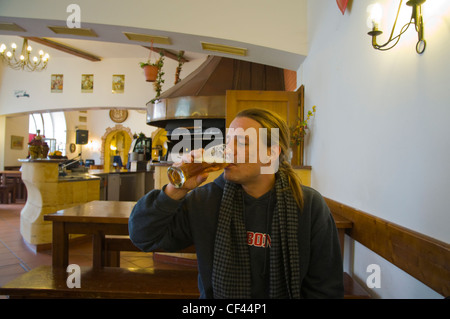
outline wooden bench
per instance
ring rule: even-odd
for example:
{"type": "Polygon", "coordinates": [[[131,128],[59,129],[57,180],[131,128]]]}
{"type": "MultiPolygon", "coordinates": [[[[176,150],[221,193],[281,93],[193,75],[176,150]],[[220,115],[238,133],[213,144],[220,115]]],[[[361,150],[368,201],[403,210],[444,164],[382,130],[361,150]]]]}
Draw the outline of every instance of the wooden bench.
{"type": "MultiPolygon", "coordinates": [[[[106,265],[113,267],[120,267],[120,251],[142,251],[133,244],[128,236],[106,236],[105,241],[105,247],[106,265]]],[[[370,299],[371,297],[363,287],[351,277],[348,273],[344,272],[344,299],[370,299]]],[[[195,253],[195,246],[190,246],[179,253],[195,253]]],[[[186,265],[186,263],[175,262],[179,265],[183,264],[186,265]]]]}
{"type": "Polygon", "coordinates": [[[344,278],[343,276],[344,286],[344,299],[370,299],[371,297],[369,293],[357,282],[351,277],[348,273],[344,272],[344,278]]]}
{"type": "MultiPolygon", "coordinates": [[[[112,267],[120,267],[120,251],[140,251],[140,249],[133,245],[133,244],[128,236],[105,236],[105,266],[112,267]]],[[[369,293],[347,273],[344,272],[344,299],[370,299],[371,297],[369,293]]],[[[191,246],[178,253],[195,253],[195,246],[191,246]]],[[[187,265],[190,263],[176,261],[175,263],[179,265],[187,265]]],[[[162,252],[160,249],[153,252],[162,252]]],[[[165,260],[164,257],[158,260],[165,260]]],[[[173,257],[171,261],[174,261],[173,257]]]]}
{"type": "MultiPolygon", "coordinates": [[[[140,269],[109,267],[100,269],[88,267],[81,267],[80,288],[67,288],[67,282],[68,274],[65,269],[40,266],[13,280],[0,288],[0,295],[6,295],[12,298],[77,298],[81,299],[88,298],[129,299],[198,299],[199,295],[197,283],[197,270],[188,267],[175,270],[155,269],[140,269]]],[[[363,288],[354,281],[348,274],[344,273],[344,299],[370,298],[363,288]]]]}
{"type": "Polygon", "coordinates": [[[80,288],[67,288],[67,279],[69,275],[65,269],[48,266],[40,266],[13,280],[0,288],[0,295],[6,295],[12,298],[77,298],[81,299],[88,298],[131,299],[198,299],[199,295],[197,283],[198,273],[196,269],[188,268],[176,270],[155,269],[109,268],[97,269],[89,267],[81,267],[80,288]]]}

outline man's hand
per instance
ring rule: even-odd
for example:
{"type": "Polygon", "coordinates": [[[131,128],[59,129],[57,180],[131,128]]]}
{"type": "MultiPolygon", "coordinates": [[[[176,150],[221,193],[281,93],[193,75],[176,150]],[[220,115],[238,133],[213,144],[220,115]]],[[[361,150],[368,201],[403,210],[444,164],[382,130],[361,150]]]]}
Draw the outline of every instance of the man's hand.
{"type": "MultiPolygon", "coordinates": [[[[208,173],[204,173],[192,177],[187,180],[186,181],[181,188],[176,188],[170,183],[166,186],[165,191],[166,195],[173,199],[178,200],[182,199],[190,190],[194,189],[199,186],[206,181],[209,175],[208,173]]],[[[189,154],[182,155],[181,162],[173,164],[177,167],[183,163],[192,163],[196,159],[201,161],[203,155],[204,149],[199,149],[191,151],[189,154]]]]}

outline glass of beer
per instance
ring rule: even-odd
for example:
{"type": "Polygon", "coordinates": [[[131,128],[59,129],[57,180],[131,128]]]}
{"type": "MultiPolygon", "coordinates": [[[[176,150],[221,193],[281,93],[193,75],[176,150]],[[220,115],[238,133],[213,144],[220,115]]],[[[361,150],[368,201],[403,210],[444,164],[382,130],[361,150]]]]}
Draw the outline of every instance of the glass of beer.
{"type": "Polygon", "coordinates": [[[176,163],[172,166],[168,168],[167,174],[170,182],[174,187],[179,188],[183,187],[184,183],[191,177],[204,173],[208,173],[222,169],[229,165],[227,161],[225,150],[226,150],[226,144],[222,144],[204,150],[202,157],[202,161],[194,160],[190,162],[184,162],[176,163]]]}

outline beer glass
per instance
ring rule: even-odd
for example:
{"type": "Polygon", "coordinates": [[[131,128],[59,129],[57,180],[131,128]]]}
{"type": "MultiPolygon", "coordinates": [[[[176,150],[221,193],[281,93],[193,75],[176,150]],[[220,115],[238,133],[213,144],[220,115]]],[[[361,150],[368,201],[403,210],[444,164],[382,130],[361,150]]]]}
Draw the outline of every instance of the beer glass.
{"type": "Polygon", "coordinates": [[[183,162],[179,163],[175,163],[173,166],[169,167],[167,172],[170,183],[176,188],[181,188],[187,180],[191,177],[196,176],[203,173],[207,173],[220,170],[224,168],[230,164],[226,159],[226,153],[225,155],[226,146],[225,144],[221,144],[204,150],[201,162],[195,162],[195,160],[189,163],[183,162]]]}

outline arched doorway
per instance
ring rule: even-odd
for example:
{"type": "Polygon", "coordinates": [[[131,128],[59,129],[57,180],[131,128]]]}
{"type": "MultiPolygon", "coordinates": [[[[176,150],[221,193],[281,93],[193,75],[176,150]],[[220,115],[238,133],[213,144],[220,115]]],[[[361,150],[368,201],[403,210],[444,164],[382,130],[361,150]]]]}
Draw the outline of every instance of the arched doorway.
{"type": "Polygon", "coordinates": [[[164,157],[166,155],[167,151],[167,132],[166,130],[162,128],[158,128],[157,130],[153,132],[151,136],[152,140],[152,158],[158,159],[159,155],[160,156],[164,157]]]}
{"type": "Polygon", "coordinates": [[[119,124],[112,128],[111,127],[107,128],[105,133],[102,139],[102,145],[101,162],[104,163],[104,169],[108,170],[112,168],[113,160],[114,156],[120,156],[123,166],[127,165],[128,159],[128,154],[131,144],[133,137],[130,129],[123,126],[119,124]]]}

